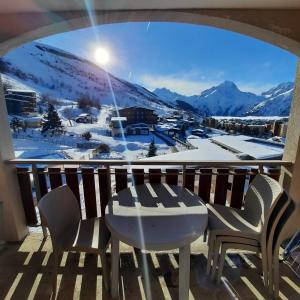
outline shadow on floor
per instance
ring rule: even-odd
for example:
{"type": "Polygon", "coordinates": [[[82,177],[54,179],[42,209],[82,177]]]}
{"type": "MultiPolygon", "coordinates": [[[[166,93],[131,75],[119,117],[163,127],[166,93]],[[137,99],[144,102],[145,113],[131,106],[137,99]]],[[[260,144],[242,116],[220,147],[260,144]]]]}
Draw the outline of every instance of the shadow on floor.
{"type": "MultiPolygon", "coordinates": [[[[23,244],[14,244],[6,245],[5,249],[0,252],[0,299],[51,299],[51,273],[52,267],[51,244],[48,239],[44,245],[40,236],[34,235],[25,240],[23,244]]],[[[191,253],[190,299],[270,299],[262,281],[261,264],[259,257],[254,254],[228,254],[221,284],[217,285],[209,280],[205,274],[206,262],[205,253],[191,253]]],[[[144,299],[148,287],[154,300],[165,299],[178,299],[178,266],[179,260],[178,253],[164,252],[143,254],[137,249],[129,248],[121,249],[120,292],[120,299],[144,299]],[[144,270],[149,270],[145,274],[144,270]]],[[[97,256],[91,254],[65,253],[62,258],[58,279],[59,286],[57,299],[110,299],[109,293],[105,291],[103,284],[101,263],[97,256]]],[[[281,299],[300,299],[300,281],[287,265],[281,264],[281,299]]],[[[110,252],[107,257],[110,263],[110,252]]]]}

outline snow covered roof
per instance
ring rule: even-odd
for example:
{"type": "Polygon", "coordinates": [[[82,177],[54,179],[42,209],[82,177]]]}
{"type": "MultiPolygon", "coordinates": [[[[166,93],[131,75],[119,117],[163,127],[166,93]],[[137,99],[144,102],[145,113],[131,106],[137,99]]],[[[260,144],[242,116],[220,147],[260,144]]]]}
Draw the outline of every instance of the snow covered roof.
{"type": "Polygon", "coordinates": [[[288,118],[288,116],[247,116],[243,117],[225,116],[211,116],[211,118],[213,118],[217,120],[275,120],[280,120],[288,118]]]}
{"type": "Polygon", "coordinates": [[[127,121],[127,117],[112,117],[111,120],[112,122],[117,121],[127,121]]]}
{"type": "Polygon", "coordinates": [[[237,156],[233,153],[213,143],[208,139],[200,139],[199,142],[199,149],[190,150],[179,152],[163,155],[147,158],[147,160],[153,160],[157,161],[166,160],[170,161],[189,160],[213,160],[211,161],[220,160],[239,160],[237,156]]]}
{"type": "Polygon", "coordinates": [[[92,116],[88,113],[82,113],[78,116],[81,117],[92,116]]]}
{"type": "Polygon", "coordinates": [[[273,143],[266,140],[258,139],[243,135],[234,136],[230,135],[222,135],[224,136],[219,136],[211,138],[212,141],[217,144],[230,150],[240,154],[241,153],[247,154],[255,159],[276,159],[280,158],[283,154],[284,150],[284,145],[280,144],[273,143]]]}
{"type": "Polygon", "coordinates": [[[178,120],[179,119],[173,118],[167,118],[166,120],[167,122],[176,123],[178,120]]]}
{"type": "Polygon", "coordinates": [[[28,90],[14,89],[8,89],[5,91],[9,92],[18,93],[18,92],[23,93],[37,93],[33,90],[28,90]]]}

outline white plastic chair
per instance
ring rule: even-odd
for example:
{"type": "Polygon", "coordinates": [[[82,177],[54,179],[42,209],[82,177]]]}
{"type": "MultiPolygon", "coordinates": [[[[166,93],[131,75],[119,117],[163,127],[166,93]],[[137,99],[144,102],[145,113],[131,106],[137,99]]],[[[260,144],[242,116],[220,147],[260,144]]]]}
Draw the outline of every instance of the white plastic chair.
{"type": "MultiPolygon", "coordinates": [[[[207,268],[207,274],[209,274],[211,270],[211,261],[214,254],[214,259],[213,268],[211,273],[211,277],[213,280],[215,272],[221,244],[226,242],[226,237],[229,238],[228,242],[233,243],[239,250],[238,245],[240,244],[243,249],[249,245],[249,249],[255,247],[260,247],[261,243],[262,230],[265,218],[269,212],[269,209],[274,202],[278,200],[283,191],[279,183],[275,180],[265,175],[258,174],[253,180],[244,198],[244,209],[242,210],[232,208],[219,205],[214,205],[208,204],[209,220],[208,224],[209,230],[209,246],[207,268]],[[243,239],[241,243],[241,238],[243,239]]],[[[263,267],[264,274],[268,272],[266,263],[263,267]]],[[[262,256],[266,256],[265,245],[263,245],[263,249],[262,256]]]]}
{"type": "Polygon", "coordinates": [[[271,263],[270,269],[269,288],[270,293],[273,294],[274,298],[277,299],[279,298],[279,278],[280,280],[279,271],[279,252],[281,245],[286,239],[290,238],[299,230],[300,226],[300,207],[298,203],[292,199],[290,199],[289,203],[286,209],[281,216],[277,226],[275,229],[273,241],[269,241],[268,248],[272,248],[273,253],[271,263]]]}
{"type": "Polygon", "coordinates": [[[105,289],[108,288],[108,272],[106,256],[106,252],[110,239],[110,233],[105,224],[104,218],[94,218],[85,220],[81,220],[80,215],[80,209],[75,196],[71,190],[66,184],[53,190],[40,199],[38,206],[41,215],[46,225],[49,229],[52,243],[54,263],[53,278],[53,295],[56,296],[57,275],[60,255],[61,255],[63,251],[71,251],[92,253],[99,254],[101,259],[105,289]]]}
{"type": "Polygon", "coordinates": [[[277,226],[279,222],[280,217],[287,207],[289,202],[287,192],[283,192],[279,198],[274,202],[267,217],[263,227],[260,240],[255,240],[244,238],[239,238],[237,241],[236,237],[224,236],[217,237],[216,242],[216,249],[221,248],[221,253],[219,257],[219,263],[217,262],[218,257],[216,256],[214,257],[213,268],[215,270],[217,263],[218,263],[218,267],[217,282],[219,283],[222,274],[226,252],[229,249],[234,249],[245,250],[255,252],[261,252],[262,256],[262,266],[264,278],[264,283],[267,288],[269,281],[273,278],[271,273],[272,269],[271,267],[272,263],[273,253],[268,254],[267,249],[267,245],[273,244],[274,230],[277,226]]]}

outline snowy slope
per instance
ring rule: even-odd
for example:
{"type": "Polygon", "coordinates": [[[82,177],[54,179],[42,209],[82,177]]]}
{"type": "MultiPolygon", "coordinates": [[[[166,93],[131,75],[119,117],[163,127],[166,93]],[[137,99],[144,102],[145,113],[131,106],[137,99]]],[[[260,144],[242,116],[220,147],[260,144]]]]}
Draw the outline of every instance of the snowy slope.
{"type": "Polygon", "coordinates": [[[262,93],[262,95],[265,99],[260,103],[252,108],[247,114],[250,115],[263,115],[268,116],[273,115],[284,116],[288,116],[289,114],[292,97],[294,89],[294,83],[290,82],[282,83],[266,92],[262,93]]]}
{"type": "Polygon", "coordinates": [[[86,60],[64,51],[39,43],[33,42],[22,46],[10,52],[2,58],[1,70],[9,77],[16,80],[40,93],[59,98],[75,101],[83,95],[87,95],[103,104],[116,104],[121,107],[137,105],[141,106],[150,107],[162,114],[170,109],[156,95],[142,87],[138,86],[116,77],[106,72],[98,66],[86,60]]]}

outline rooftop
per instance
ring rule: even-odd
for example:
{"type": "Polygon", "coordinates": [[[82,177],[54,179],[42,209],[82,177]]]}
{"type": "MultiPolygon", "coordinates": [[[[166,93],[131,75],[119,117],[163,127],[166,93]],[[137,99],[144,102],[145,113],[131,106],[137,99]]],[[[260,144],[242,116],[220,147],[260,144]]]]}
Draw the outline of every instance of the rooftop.
{"type": "Polygon", "coordinates": [[[283,145],[265,141],[247,136],[241,135],[235,136],[227,135],[220,136],[214,137],[210,140],[219,145],[237,153],[243,153],[248,155],[256,159],[273,159],[280,158],[283,154],[284,150],[283,145]]]}
{"type": "Polygon", "coordinates": [[[208,139],[200,139],[200,138],[193,140],[188,140],[193,146],[199,148],[197,149],[184,151],[163,155],[152,157],[148,159],[159,161],[166,160],[171,161],[176,161],[183,160],[187,158],[190,160],[216,160],[217,157],[219,161],[220,160],[239,160],[235,154],[213,143],[208,139]]]}

